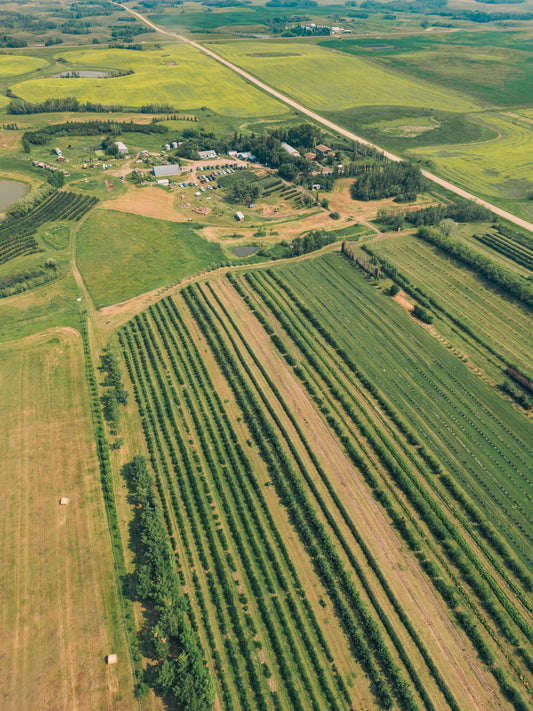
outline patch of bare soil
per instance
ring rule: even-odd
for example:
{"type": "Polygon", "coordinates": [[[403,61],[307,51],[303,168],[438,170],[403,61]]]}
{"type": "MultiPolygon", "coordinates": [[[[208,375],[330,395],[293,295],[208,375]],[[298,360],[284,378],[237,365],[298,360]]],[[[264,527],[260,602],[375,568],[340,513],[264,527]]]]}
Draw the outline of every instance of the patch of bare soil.
{"type": "Polygon", "coordinates": [[[153,187],[148,187],[136,188],[132,186],[125,195],[119,197],[108,204],[106,208],[153,218],[181,222],[186,221],[186,217],[174,207],[174,198],[172,194],[160,189],[153,187]]]}
{"type": "Polygon", "coordinates": [[[105,180],[106,188],[109,193],[113,193],[115,191],[115,187],[111,179],[110,178],[106,178],[105,180]]]}
{"type": "Polygon", "coordinates": [[[409,311],[414,311],[414,306],[406,297],[405,292],[401,291],[392,298],[404,308],[409,311]]]}

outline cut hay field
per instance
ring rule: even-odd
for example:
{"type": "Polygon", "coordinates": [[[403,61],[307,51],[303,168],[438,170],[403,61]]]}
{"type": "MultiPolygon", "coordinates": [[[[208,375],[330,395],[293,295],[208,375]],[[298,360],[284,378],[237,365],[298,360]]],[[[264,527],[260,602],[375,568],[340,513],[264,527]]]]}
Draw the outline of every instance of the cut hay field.
{"type": "Polygon", "coordinates": [[[530,335],[531,314],[525,309],[497,293],[471,271],[459,267],[435,248],[419,239],[409,236],[395,236],[372,244],[372,251],[396,266],[398,271],[442,306],[446,311],[462,321],[484,342],[489,344],[509,363],[515,363],[533,378],[533,346],[530,335]]]}
{"type": "Polygon", "coordinates": [[[104,508],[85,378],[85,367],[80,336],[72,329],[56,329],[0,347],[0,449],[2,453],[2,506],[0,548],[0,696],[3,711],[38,709],[60,711],[126,711],[134,708],[132,676],[123,634],[106,516],[104,508]],[[117,666],[107,668],[104,657],[111,652],[120,655],[117,666]],[[58,505],[61,496],[69,497],[68,507],[58,505]]]}
{"type": "Polygon", "coordinates": [[[132,75],[102,79],[94,78],[42,78],[30,80],[13,85],[12,89],[16,95],[31,102],[38,102],[50,97],[62,97],[75,96],[82,101],[138,107],[148,103],[169,104],[180,110],[191,110],[206,106],[222,115],[247,117],[276,115],[285,113],[289,110],[282,104],[246,83],[228,69],[213,61],[194,48],[182,44],[165,46],[162,50],[138,51],[117,49],[64,51],[59,54],[67,61],[62,66],[64,71],[72,71],[80,69],[95,69],[134,70],[132,75]]]}
{"type": "Polygon", "coordinates": [[[533,203],[525,201],[533,191],[533,178],[531,172],[531,164],[533,160],[533,143],[531,139],[531,125],[501,113],[485,113],[476,117],[500,133],[500,137],[494,140],[473,144],[459,144],[455,145],[413,148],[409,153],[416,157],[430,159],[442,177],[489,200],[497,199],[500,203],[509,205],[511,210],[528,219],[533,215],[533,203]]]}
{"type": "Polygon", "coordinates": [[[452,90],[438,89],[428,82],[417,80],[379,66],[368,60],[327,50],[319,46],[297,42],[262,42],[245,41],[231,44],[217,43],[212,49],[231,62],[247,70],[270,85],[314,110],[342,110],[357,106],[380,105],[427,107],[445,111],[468,112],[477,110],[478,106],[471,100],[452,90]]]}
{"type": "Polygon", "coordinates": [[[197,224],[170,222],[112,210],[97,209],[81,226],[77,236],[77,263],[86,285],[98,308],[122,301],[155,288],[179,281],[185,277],[202,272],[212,264],[225,261],[224,254],[220,246],[204,239],[199,233],[197,224]]]}

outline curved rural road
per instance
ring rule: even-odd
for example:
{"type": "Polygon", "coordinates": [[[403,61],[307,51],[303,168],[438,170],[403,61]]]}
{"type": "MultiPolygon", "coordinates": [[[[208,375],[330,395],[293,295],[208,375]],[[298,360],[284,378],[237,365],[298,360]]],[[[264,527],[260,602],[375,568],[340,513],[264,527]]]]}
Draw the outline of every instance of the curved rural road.
{"type": "MultiPolygon", "coordinates": [[[[183,36],[160,28],[141,14],[117,2],[113,2],[132,14],[157,32],[176,38],[192,46],[238,74],[254,85],[291,107],[326,127],[352,140],[376,149],[389,159],[398,162],[403,159],[389,152],[324,118],[274,89],[239,67],[230,62],[206,47],[183,36]]],[[[422,170],[422,174],[431,181],[462,197],[475,202],[487,208],[496,214],[521,227],[533,232],[533,224],[514,215],[490,203],[427,171],[422,170]]]]}

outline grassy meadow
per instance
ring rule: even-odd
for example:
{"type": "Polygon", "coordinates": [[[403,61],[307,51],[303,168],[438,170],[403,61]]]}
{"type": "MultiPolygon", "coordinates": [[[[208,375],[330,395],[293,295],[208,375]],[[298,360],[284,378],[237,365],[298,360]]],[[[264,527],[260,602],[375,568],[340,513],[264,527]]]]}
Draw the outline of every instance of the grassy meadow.
{"type": "Polygon", "coordinates": [[[289,111],[284,105],[247,84],[229,70],[210,59],[194,48],[182,45],[167,45],[164,49],[139,52],[121,49],[106,49],[63,51],[59,54],[67,61],[62,65],[62,71],[75,71],[81,69],[92,69],[134,71],[131,75],[105,78],[35,78],[13,85],[12,89],[16,95],[30,102],[40,102],[47,98],[76,96],[82,103],[87,101],[113,105],[120,101],[121,105],[136,107],[149,103],[169,104],[180,110],[198,109],[204,105],[221,114],[247,117],[283,114],[289,111]]]}
{"type": "Polygon", "coordinates": [[[96,210],[80,227],[77,237],[77,261],[80,271],[97,308],[126,300],[141,293],[178,281],[187,276],[204,271],[213,263],[224,261],[224,255],[220,246],[206,241],[197,231],[198,225],[191,223],[173,223],[111,210],[96,210]]]}
{"type": "Polygon", "coordinates": [[[85,375],[85,367],[80,335],[69,329],[58,328],[0,347],[0,448],[3,454],[2,503],[0,634],[1,693],[3,711],[19,711],[32,708],[83,711],[126,710],[135,707],[130,663],[123,633],[108,530],[104,510],[85,375]],[[117,652],[120,664],[107,668],[104,656],[117,652]],[[59,506],[59,498],[69,497],[68,507],[59,506]]]}
{"type": "Polygon", "coordinates": [[[444,147],[437,146],[412,149],[410,153],[416,157],[430,160],[438,173],[449,180],[490,200],[498,200],[500,204],[508,205],[509,209],[529,219],[533,216],[533,204],[528,200],[533,191],[533,178],[531,174],[531,163],[533,159],[533,144],[531,140],[531,124],[501,113],[487,112],[476,118],[498,132],[498,138],[480,143],[451,145],[444,147]]]}

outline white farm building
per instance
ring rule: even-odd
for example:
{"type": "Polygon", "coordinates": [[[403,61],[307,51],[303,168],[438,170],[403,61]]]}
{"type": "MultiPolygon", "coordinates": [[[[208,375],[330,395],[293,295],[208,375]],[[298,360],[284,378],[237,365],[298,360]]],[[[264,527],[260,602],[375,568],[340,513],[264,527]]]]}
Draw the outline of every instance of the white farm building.
{"type": "Polygon", "coordinates": [[[120,141],[116,141],[115,144],[116,145],[118,149],[118,153],[121,155],[125,155],[129,153],[127,146],[122,142],[120,141]]]}
{"type": "Polygon", "coordinates": [[[285,142],[281,142],[281,147],[290,155],[294,157],[299,157],[300,153],[294,148],[285,142]]]}
{"type": "Polygon", "coordinates": [[[216,151],[212,150],[208,150],[204,151],[199,151],[199,158],[203,160],[214,159],[218,158],[216,151]]]}
{"type": "Polygon", "coordinates": [[[156,178],[163,178],[175,175],[179,175],[181,171],[179,164],[173,164],[169,165],[153,166],[153,172],[156,178]]]}

